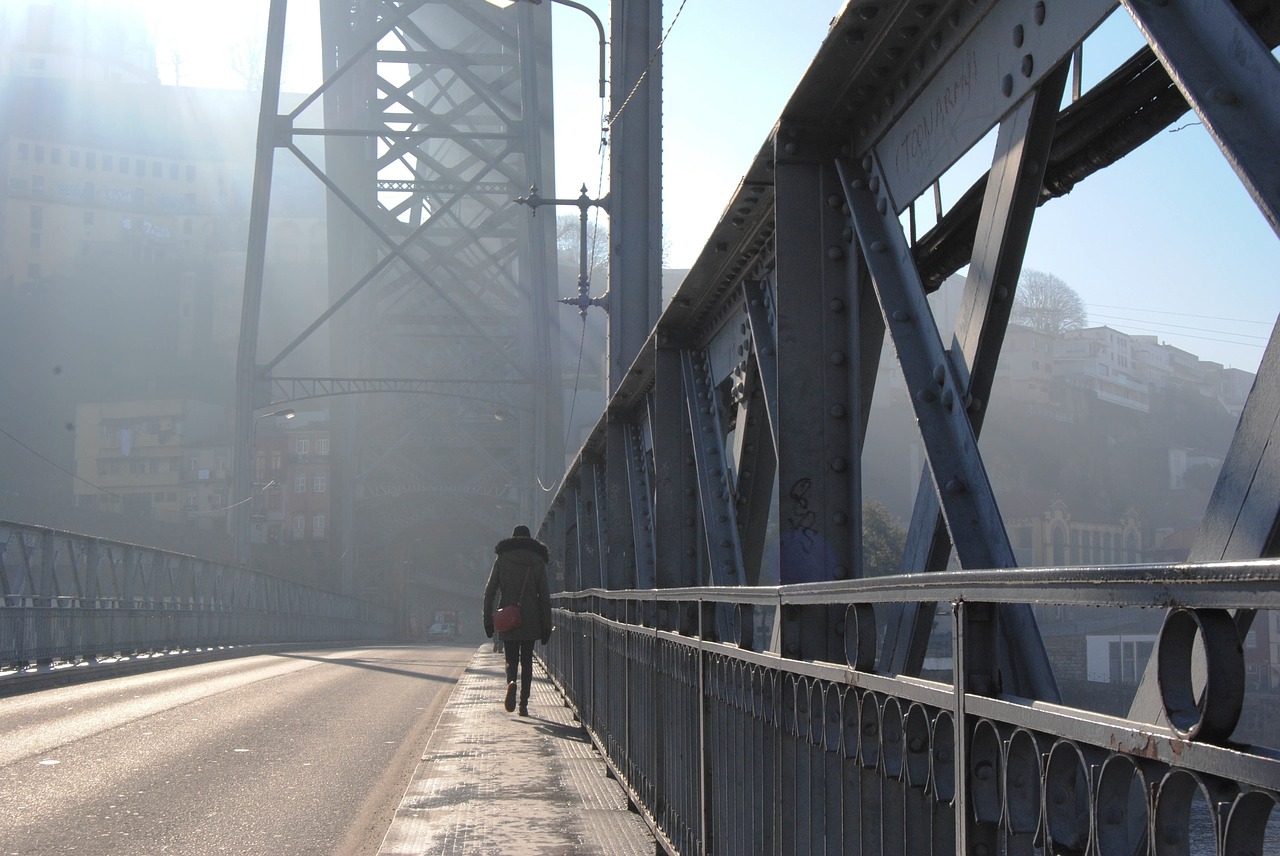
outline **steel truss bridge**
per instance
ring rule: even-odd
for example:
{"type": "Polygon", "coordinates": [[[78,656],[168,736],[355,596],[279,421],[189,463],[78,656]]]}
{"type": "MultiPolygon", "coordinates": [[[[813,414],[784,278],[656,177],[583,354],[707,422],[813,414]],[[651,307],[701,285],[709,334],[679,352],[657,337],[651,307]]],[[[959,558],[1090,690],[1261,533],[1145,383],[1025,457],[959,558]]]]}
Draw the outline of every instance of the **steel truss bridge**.
{"type": "Polygon", "coordinates": [[[853,0],[844,8],[680,289],[625,372],[541,528],[563,580],[549,666],[666,850],[682,853],[1232,854],[1280,852],[1274,809],[1280,794],[1280,749],[1233,741],[1246,695],[1242,640],[1257,612],[1280,600],[1276,536],[1280,513],[1280,338],[1273,336],[1186,565],[1019,569],[977,444],[1035,212],[1194,110],[1273,230],[1280,231],[1280,77],[1280,3],[1125,0],[1148,45],[1093,88],[1079,93],[1078,46],[1117,6],[1108,0],[897,2],[853,0]],[[1065,705],[1032,609],[1036,603],[1168,610],[1128,716],[1107,716],[1065,705]],[[885,338],[904,378],[926,456],[898,575],[871,577],[863,561],[863,446],[885,338]],[[995,128],[991,167],[925,235],[914,235],[914,204],[926,205],[942,172],[995,128]],[[967,265],[956,327],[940,330],[925,295],[967,265]],[[923,672],[934,623],[940,623],[948,676],[923,672]],[[777,587],[762,569],[777,560],[777,587]]]}

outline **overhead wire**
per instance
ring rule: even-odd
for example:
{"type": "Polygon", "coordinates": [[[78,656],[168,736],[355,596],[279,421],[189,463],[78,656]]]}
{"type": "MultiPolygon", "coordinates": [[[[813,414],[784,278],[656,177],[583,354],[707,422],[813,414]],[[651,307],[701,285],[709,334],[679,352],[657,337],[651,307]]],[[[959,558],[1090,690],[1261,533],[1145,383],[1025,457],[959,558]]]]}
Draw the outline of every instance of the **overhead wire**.
{"type": "Polygon", "coordinates": [[[0,428],[0,433],[25,450],[51,466],[78,481],[101,492],[121,500],[122,496],[87,480],[58,464],[20,440],[5,429],[0,428]]]}

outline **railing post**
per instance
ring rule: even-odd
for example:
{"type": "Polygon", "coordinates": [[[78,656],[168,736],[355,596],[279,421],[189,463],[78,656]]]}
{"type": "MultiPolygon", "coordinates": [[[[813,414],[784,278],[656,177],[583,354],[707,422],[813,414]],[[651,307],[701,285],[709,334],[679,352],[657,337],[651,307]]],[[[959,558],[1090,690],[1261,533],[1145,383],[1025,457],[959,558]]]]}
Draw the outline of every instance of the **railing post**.
{"type": "Polygon", "coordinates": [[[965,647],[966,643],[966,604],[962,599],[952,603],[953,625],[952,629],[953,645],[953,658],[952,671],[955,699],[953,723],[954,731],[954,766],[955,788],[954,797],[956,849],[957,854],[968,854],[968,826],[967,795],[968,791],[965,698],[967,687],[968,664],[965,647]]]}

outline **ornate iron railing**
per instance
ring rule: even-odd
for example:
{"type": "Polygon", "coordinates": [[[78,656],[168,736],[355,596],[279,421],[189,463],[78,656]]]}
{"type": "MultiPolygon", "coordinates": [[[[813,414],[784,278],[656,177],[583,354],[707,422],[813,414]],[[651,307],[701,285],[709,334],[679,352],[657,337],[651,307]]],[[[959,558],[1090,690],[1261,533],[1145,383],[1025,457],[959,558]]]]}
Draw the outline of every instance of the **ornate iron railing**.
{"type": "Polygon", "coordinates": [[[1280,852],[1280,746],[1237,743],[1234,732],[1246,697],[1244,655],[1236,621],[1254,610],[1280,608],[1280,562],[952,572],[780,587],[729,587],[617,591],[595,589],[556,596],[556,627],[547,656],[549,670],[667,851],[684,854],[898,853],[907,854],[1258,854],[1280,852]],[[1150,723],[1074,707],[976,691],[965,683],[983,652],[966,645],[967,614],[1004,603],[1157,609],[1169,607],[1152,659],[1160,700],[1150,723]],[[940,639],[950,676],[932,680],[877,672],[882,610],[921,600],[949,605],[951,636],[940,639]],[[841,662],[794,660],[778,654],[799,615],[816,608],[833,615],[846,648],[841,662]]]}
{"type": "Polygon", "coordinates": [[[176,553],[40,527],[0,522],[0,670],[32,665],[221,646],[279,642],[313,642],[390,637],[394,626],[390,610],[247,568],[230,566],[176,553]]]}

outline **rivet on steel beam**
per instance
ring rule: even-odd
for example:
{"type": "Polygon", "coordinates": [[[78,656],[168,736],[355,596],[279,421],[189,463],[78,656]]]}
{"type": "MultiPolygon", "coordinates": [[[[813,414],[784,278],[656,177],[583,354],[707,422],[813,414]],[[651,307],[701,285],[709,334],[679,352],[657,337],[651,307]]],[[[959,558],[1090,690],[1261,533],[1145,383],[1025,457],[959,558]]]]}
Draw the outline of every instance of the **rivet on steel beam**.
{"type": "Polygon", "coordinates": [[[1226,106],[1232,106],[1238,103],[1239,99],[1235,92],[1228,88],[1223,86],[1212,86],[1209,91],[1210,98],[1217,103],[1226,106]]]}
{"type": "Polygon", "coordinates": [[[945,409],[949,412],[951,411],[954,405],[954,393],[950,388],[944,390],[942,397],[942,403],[945,409]]]}
{"type": "Polygon", "coordinates": [[[843,512],[836,512],[833,516],[833,522],[838,526],[843,526],[848,524],[848,515],[843,512]]]}
{"type": "Polygon", "coordinates": [[[882,215],[886,214],[887,210],[887,200],[882,196],[877,202],[877,209],[878,213],[882,215]]]}
{"type": "Polygon", "coordinates": [[[875,252],[883,252],[886,248],[886,244],[882,241],[873,241],[871,245],[871,249],[875,252]]]}
{"type": "Polygon", "coordinates": [[[1005,75],[1003,79],[1002,78],[1001,89],[1002,93],[1007,97],[1011,95],[1013,90],[1013,80],[1012,75],[1005,75]]]}
{"type": "Polygon", "coordinates": [[[862,166],[864,170],[869,172],[872,168],[874,163],[872,157],[868,155],[864,157],[862,162],[862,166]]]}
{"type": "Polygon", "coordinates": [[[844,252],[842,248],[838,246],[833,246],[828,248],[827,253],[829,260],[836,261],[840,260],[844,258],[844,252]]]}
{"type": "Polygon", "coordinates": [[[967,413],[974,414],[981,412],[983,408],[983,403],[981,399],[973,396],[969,396],[969,400],[966,407],[967,413]]]}
{"type": "Polygon", "coordinates": [[[1034,7],[1033,12],[1033,19],[1037,25],[1043,25],[1046,17],[1046,4],[1043,2],[1037,2],[1034,7]]]}
{"type": "Polygon", "coordinates": [[[829,207],[838,208],[842,203],[841,197],[835,194],[832,194],[827,197],[827,203],[829,207]]]}
{"type": "Polygon", "coordinates": [[[728,548],[732,546],[731,540],[726,538],[720,541],[720,546],[723,548],[728,548]]]}
{"type": "Polygon", "coordinates": [[[845,364],[846,360],[846,355],[840,351],[833,351],[830,356],[829,359],[832,365],[840,366],[845,364]]]}
{"type": "Polygon", "coordinates": [[[829,310],[834,313],[841,313],[844,311],[845,305],[842,299],[838,298],[834,298],[829,301],[829,310]]]}
{"type": "Polygon", "coordinates": [[[842,564],[840,565],[836,565],[833,570],[833,574],[836,579],[846,579],[848,576],[848,568],[842,564]]]}
{"type": "Polygon", "coordinates": [[[795,142],[786,142],[783,147],[784,152],[789,155],[794,155],[798,148],[795,142]]]}
{"type": "Polygon", "coordinates": [[[999,287],[996,291],[994,296],[997,302],[1003,302],[1008,299],[1009,293],[1008,289],[1004,287],[999,287]]]}
{"type": "Polygon", "coordinates": [[[844,472],[847,467],[847,461],[842,457],[834,457],[831,461],[830,465],[832,470],[836,472],[844,472]]]}
{"type": "Polygon", "coordinates": [[[843,419],[847,412],[845,407],[840,404],[835,404],[830,408],[829,412],[832,417],[838,419],[843,419]]]}
{"type": "Polygon", "coordinates": [[[902,309],[894,310],[891,317],[896,321],[901,322],[905,322],[910,320],[912,315],[907,311],[902,309]]]}
{"type": "Polygon", "coordinates": [[[687,466],[693,466],[696,462],[692,456],[685,456],[683,463],[687,466]]]}
{"type": "Polygon", "coordinates": [[[1025,54],[1021,63],[1021,72],[1024,77],[1030,78],[1034,71],[1034,59],[1032,54],[1025,54]]]}
{"type": "Polygon", "coordinates": [[[1013,45],[1017,48],[1021,48],[1025,39],[1025,32],[1022,24],[1017,24],[1013,30],[1013,45]]]}
{"type": "Polygon", "coordinates": [[[849,181],[849,187],[854,190],[861,190],[865,186],[865,182],[859,178],[854,178],[849,181]]]}
{"type": "Polygon", "coordinates": [[[957,478],[954,478],[947,481],[945,485],[947,492],[954,494],[959,494],[965,492],[966,487],[963,481],[957,478]]]}
{"type": "Polygon", "coordinates": [[[872,176],[870,180],[869,185],[870,190],[874,193],[878,193],[880,188],[880,181],[879,176],[872,176]]]}
{"type": "Polygon", "coordinates": [[[933,391],[929,389],[922,389],[916,393],[916,399],[924,403],[929,403],[935,401],[937,397],[933,391]]]}
{"type": "Polygon", "coordinates": [[[932,372],[932,376],[935,382],[940,385],[945,381],[946,373],[945,366],[940,363],[935,365],[932,372]]]}

